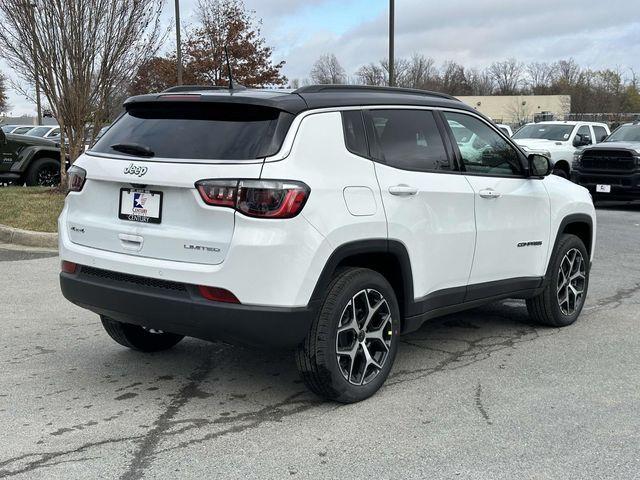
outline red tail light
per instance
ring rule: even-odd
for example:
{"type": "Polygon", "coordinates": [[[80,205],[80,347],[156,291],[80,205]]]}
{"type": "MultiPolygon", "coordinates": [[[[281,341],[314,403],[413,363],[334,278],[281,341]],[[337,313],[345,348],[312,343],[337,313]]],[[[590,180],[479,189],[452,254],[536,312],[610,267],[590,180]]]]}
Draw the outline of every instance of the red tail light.
{"type": "Polygon", "coordinates": [[[221,302],[228,303],[233,303],[238,304],[240,303],[236,296],[228,290],[220,288],[214,287],[202,286],[198,286],[198,290],[203,297],[208,300],[221,302]]]}
{"type": "Polygon", "coordinates": [[[281,219],[294,217],[301,211],[309,196],[310,190],[308,186],[301,182],[277,180],[202,180],[195,184],[203,199],[208,205],[212,205],[233,208],[237,211],[251,217],[264,218],[274,218],[281,219]]]}
{"type": "Polygon", "coordinates": [[[62,261],[61,264],[61,268],[62,272],[72,274],[76,272],[78,265],[75,263],[67,261],[62,261]]]}

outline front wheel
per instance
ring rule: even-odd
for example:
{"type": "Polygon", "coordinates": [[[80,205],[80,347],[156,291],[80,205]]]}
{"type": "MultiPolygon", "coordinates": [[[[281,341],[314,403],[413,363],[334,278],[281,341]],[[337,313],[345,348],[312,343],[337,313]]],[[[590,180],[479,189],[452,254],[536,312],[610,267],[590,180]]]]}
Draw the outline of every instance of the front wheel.
{"type": "Polygon", "coordinates": [[[557,167],[558,168],[554,168],[552,173],[555,175],[568,180],[570,177],[568,173],[563,168],[557,167]]]}
{"type": "Polygon", "coordinates": [[[339,272],[330,284],[318,313],[304,342],[298,348],[296,354],[298,369],[303,380],[310,390],[324,398],[344,403],[353,403],[370,397],[382,386],[390,371],[396,355],[400,325],[400,315],[395,293],[388,281],[379,273],[365,268],[348,268],[339,272]]]}
{"type": "Polygon", "coordinates": [[[547,284],[542,293],[526,302],[530,316],[536,321],[541,324],[554,327],[561,327],[573,324],[577,319],[584,305],[588,289],[590,264],[588,253],[584,244],[579,237],[569,234],[563,234],[559,240],[550,262],[549,276],[546,280],[547,284]]]}
{"type": "Polygon", "coordinates": [[[146,352],[152,352],[166,350],[174,346],[184,338],[182,335],[152,330],[136,325],[129,324],[113,320],[105,316],[101,316],[101,320],[104,328],[111,338],[121,345],[136,350],[146,352]]]}

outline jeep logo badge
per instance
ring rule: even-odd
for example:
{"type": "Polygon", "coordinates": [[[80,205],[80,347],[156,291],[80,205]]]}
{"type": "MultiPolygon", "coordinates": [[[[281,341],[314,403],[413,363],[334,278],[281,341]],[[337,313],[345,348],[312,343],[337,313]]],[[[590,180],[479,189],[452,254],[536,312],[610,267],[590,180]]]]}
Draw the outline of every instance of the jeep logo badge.
{"type": "Polygon", "coordinates": [[[135,175],[139,177],[143,176],[147,173],[148,169],[147,167],[143,167],[137,166],[132,163],[132,164],[124,169],[124,174],[129,175],[135,175]]]}

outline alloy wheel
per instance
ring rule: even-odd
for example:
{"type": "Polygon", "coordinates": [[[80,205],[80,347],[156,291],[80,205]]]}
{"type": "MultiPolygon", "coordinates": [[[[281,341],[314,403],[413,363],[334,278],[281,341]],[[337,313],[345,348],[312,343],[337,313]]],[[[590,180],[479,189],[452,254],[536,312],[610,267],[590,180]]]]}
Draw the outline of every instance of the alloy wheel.
{"type": "Polygon", "coordinates": [[[60,172],[58,168],[47,166],[45,166],[39,170],[37,177],[37,184],[41,186],[53,187],[57,186],[60,182],[60,172]]]}
{"type": "Polygon", "coordinates": [[[379,291],[371,289],[364,289],[355,294],[344,308],[338,326],[336,341],[336,353],[338,365],[344,378],[352,384],[360,386],[371,382],[382,370],[389,355],[392,339],[393,322],[388,302],[379,291]]]}
{"type": "Polygon", "coordinates": [[[582,253],[576,248],[572,248],[563,257],[558,274],[557,291],[557,297],[559,306],[562,314],[569,316],[574,314],[578,309],[583,301],[586,282],[586,265],[582,253]]]}

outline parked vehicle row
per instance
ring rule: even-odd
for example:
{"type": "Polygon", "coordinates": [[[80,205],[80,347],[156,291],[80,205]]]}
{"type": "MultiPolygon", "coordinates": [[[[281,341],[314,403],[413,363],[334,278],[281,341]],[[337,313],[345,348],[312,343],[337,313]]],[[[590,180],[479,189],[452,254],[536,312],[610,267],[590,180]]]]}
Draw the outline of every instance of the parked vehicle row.
{"type": "Polygon", "coordinates": [[[35,126],[13,125],[2,125],[1,128],[5,134],[24,135],[50,139],[55,141],[60,139],[60,128],[57,126],[35,126]]]}
{"type": "Polygon", "coordinates": [[[196,89],[133,97],[125,103],[126,111],[70,169],[70,192],[59,220],[62,293],[67,299],[100,315],[105,331],[120,345],[143,351],[170,349],[185,336],[265,346],[295,348],[298,369],[307,386],[322,397],[352,403],[374,394],[386,380],[399,347],[399,335],[416,330],[429,319],[504,298],[525,298],[532,318],[543,324],[561,328],[577,320],[586,298],[595,241],[595,211],[587,190],[552,174],[548,157],[525,153],[483,115],[449,95],[399,89],[356,86],[307,86],[292,92],[257,90],[228,91],[196,89]]]}

